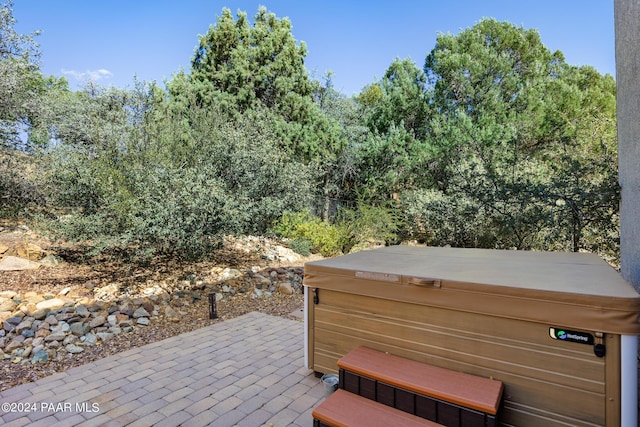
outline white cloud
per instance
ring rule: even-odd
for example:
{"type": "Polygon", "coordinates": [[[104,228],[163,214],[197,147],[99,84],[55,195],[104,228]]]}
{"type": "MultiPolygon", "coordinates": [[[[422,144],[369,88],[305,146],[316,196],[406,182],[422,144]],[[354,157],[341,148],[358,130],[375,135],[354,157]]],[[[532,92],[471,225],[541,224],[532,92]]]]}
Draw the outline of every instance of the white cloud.
{"type": "Polygon", "coordinates": [[[103,79],[108,79],[113,77],[113,73],[106,69],[89,70],[82,72],[74,70],[61,69],[62,74],[70,76],[77,80],[82,81],[88,80],[96,82],[103,79]]]}

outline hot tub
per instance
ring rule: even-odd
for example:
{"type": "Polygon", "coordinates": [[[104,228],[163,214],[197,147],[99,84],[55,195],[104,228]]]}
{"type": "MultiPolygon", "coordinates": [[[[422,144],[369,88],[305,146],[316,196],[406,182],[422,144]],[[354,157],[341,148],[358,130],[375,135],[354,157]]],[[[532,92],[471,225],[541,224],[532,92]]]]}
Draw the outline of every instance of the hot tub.
{"type": "Polygon", "coordinates": [[[319,373],[337,373],[337,359],[360,345],[445,368],[500,380],[505,385],[501,423],[510,426],[636,426],[637,420],[637,337],[640,333],[640,295],[610,266],[594,254],[393,246],[307,263],[305,267],[305,309],[306,335],[305,358],[308,367],[319,373]]]}

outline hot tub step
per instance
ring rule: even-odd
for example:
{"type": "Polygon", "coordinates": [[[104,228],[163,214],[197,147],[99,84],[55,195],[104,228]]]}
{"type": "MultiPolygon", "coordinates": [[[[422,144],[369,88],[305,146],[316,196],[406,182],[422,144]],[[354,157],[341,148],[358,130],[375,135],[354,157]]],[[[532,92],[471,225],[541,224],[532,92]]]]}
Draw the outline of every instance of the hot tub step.
{"type": "Polygon", "coordinates": [[[499,381],[437,367],[363,347],[359,347],[342,357],[338,362],[340,377],[340,388],[350,392],[418,416],[449,426],[478,426],[487,427],[497,425],[497,418],[504,384],[499,381]]]}
{"type": "Polygon", "coordinates": [[[392,426],[415,427],[445,427],[441,425],[365,398],[343,390],[337,390],[313,410],[314,427],[387,427],[392,426]]]}

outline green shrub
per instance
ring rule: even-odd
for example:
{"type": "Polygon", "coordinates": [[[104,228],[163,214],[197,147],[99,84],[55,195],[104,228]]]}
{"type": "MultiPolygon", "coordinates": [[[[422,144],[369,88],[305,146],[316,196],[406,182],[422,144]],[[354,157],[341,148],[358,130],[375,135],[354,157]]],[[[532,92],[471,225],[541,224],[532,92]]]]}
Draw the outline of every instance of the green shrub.
{"type": "Polygon", "coordinates": [[[372,245],[384,245],[395,243],[398,238],[398,232],[401,227],[401,217],[394,208],[367,205],[362,203],[355,209],[341,209],[338,214],[338,219],[335,224],[331,224],[305,212],[287,212],[274,224],[273,231],[278,235],[285,238],[309,242],[311,250],[324,256],[334,256],[343,253],[349,253],[354,247],[363,248],[372,245]]]}
{"type": "Polygon", "coordinates": [[[311,242],[305,239],[296,238],[292,240],[287,243],[290,249],[296,253],[302,256],[307,256],[311,255],[311,242]]]}
{"type": "Polygon", "coordinates": [[[339,226],[333,225],[309,214],[304,212],[285,212],[281,218],[275,223],[273,229],[276,234],[284,238],[304,240],[309,241],[311,251],[327,257],[339,255],[342,251],[342,249],[346,236],[346,230],[339,226]]]}
{"type": "Polygon", "coordinates": [[[78,144],[61,144],[47,152],[50,168],[48,172],[52,202],[68,214],[63,221],[55,220],[48,225],[54,236],[87,244],[96,252],[160,254],[186,259],[200,259],[218,245],[222,235],[261,233],[288,208],[302,210],[309,198],[309,175],[306,168],[281,149],[271,131],[262,124],[240,118],[235,121],[222,117],[214,111],[197,110],[188,128],[175,120],[158,121],[142,144],[133,131],[112,144],[85,146],[78,144]]]}
{"type": "Polygon", "coordinates": [[[404,210],[408,218],[406,229],[407,236],[419,242],[434,246],[441,246],[450,245],[456,247],[495,247],[497,234],[491,218],[482,206],[464,195],[457,195],[451,196],[437,190],[417,190],[407,192],[403,195],[402,202],[404,210]]]}
{"type": "Polygon", "coordinates": [[[37,167],[33,156],[24,154],[17,151],[8,151],[0,150],[0,218],[24,218],[29,216],[31,211],[41,206],[45,200],[37,180],[35,171],[37,167]]]}
{"type": "Polygon", "coordinates": [[[398,232],[401,228],[402,221],[401,216],[394,207],[375,206],[359,203],[356,209],[343,209],[339,211],[337,224],[345,231],[345,238],[343,241],[343,252],[348,253],[355,247],[365,247],[369,245],[385,245],[396,243],[398,239],[398,232]]]}

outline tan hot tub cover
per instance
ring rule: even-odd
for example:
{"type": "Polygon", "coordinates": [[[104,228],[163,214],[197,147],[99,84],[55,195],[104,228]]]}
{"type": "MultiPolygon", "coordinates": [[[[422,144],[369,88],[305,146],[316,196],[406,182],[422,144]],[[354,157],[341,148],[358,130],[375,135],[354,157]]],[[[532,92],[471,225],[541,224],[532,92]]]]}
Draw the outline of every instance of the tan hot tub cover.
{"type": "Polygon", "coordinates": [[[596,255],[584,253],[565,253],[401,246],[392,246],[308,263],[305,267],[305,285],[310,288],[337,290],[343,292],[362,295],[373,295],[386,299],[487,315],[596,331],[614,334],[640,335],[640,295],[611,267],[596,255]]]}

